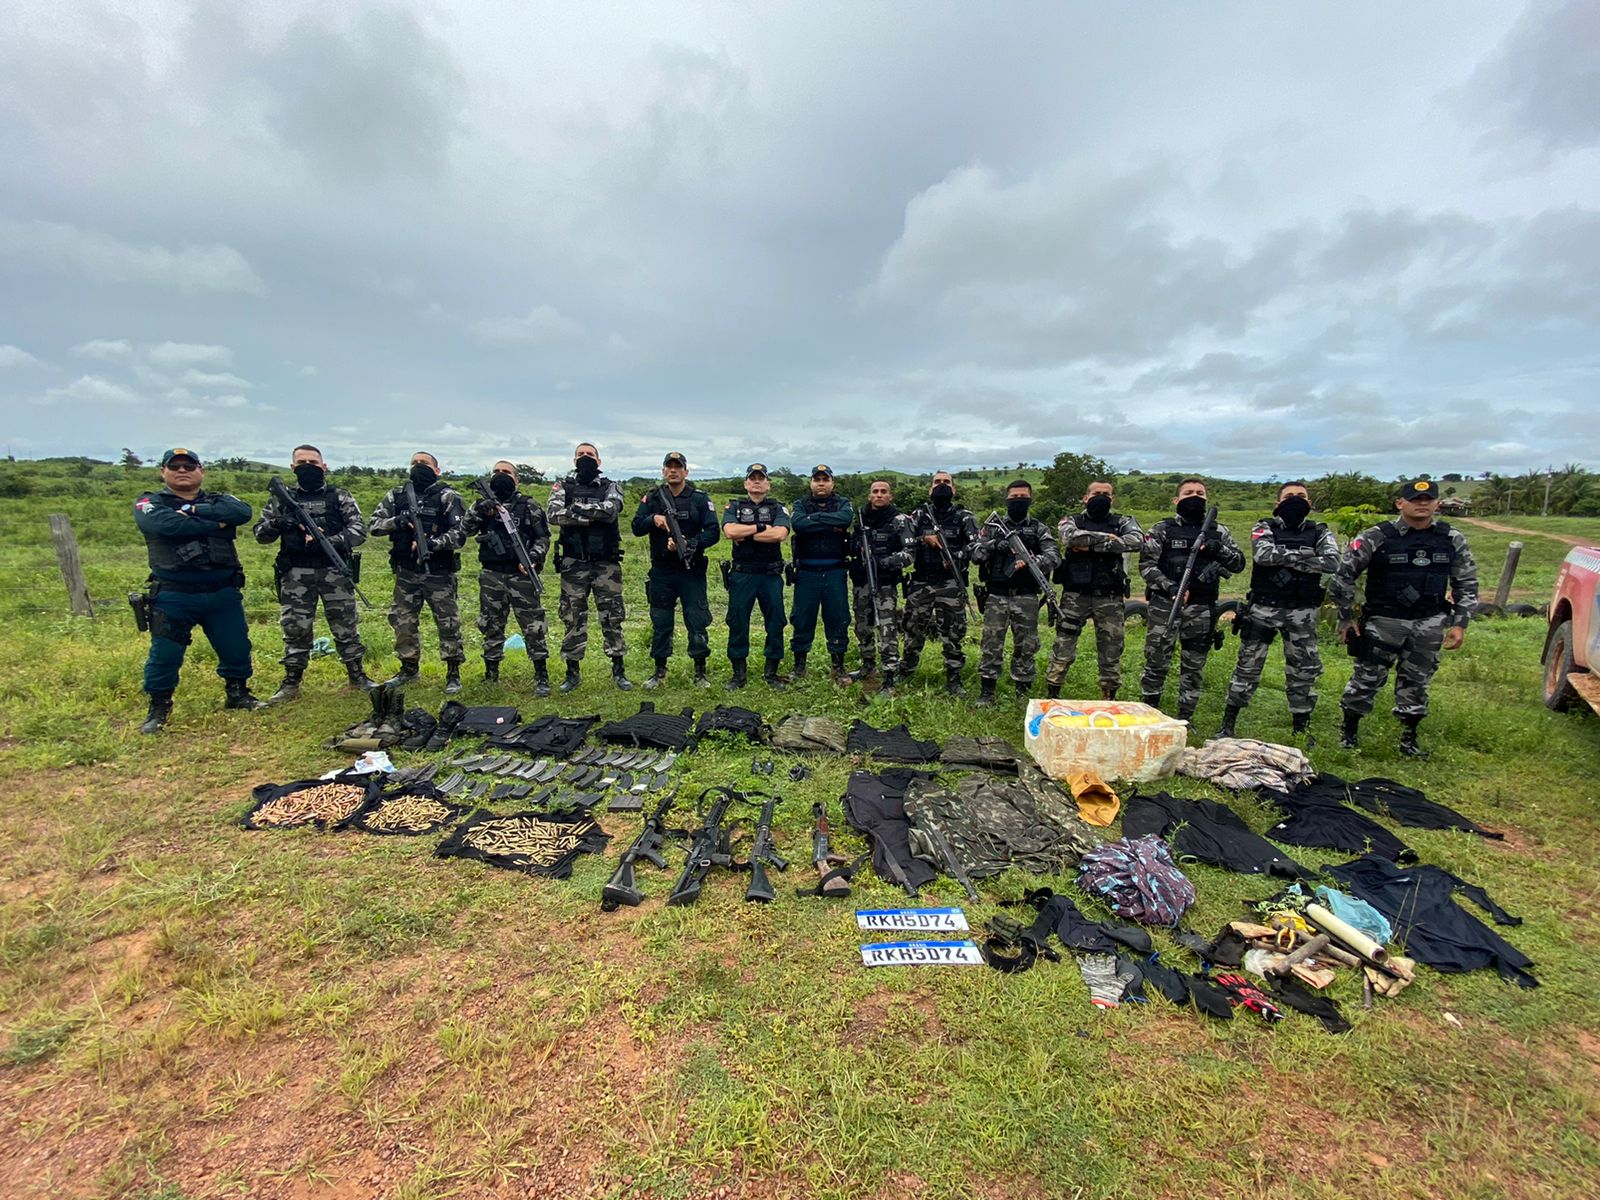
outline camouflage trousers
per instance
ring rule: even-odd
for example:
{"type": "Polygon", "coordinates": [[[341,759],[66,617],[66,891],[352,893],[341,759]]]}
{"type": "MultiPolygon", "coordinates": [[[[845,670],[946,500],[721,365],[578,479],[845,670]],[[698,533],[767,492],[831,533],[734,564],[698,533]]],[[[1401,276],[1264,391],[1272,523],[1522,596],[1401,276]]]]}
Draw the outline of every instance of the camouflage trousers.
{"type": "Polygon", "coordinates": [[[898,585],[881,583],[877,590],[877,603],[875,609],[871,587],[865,583],[854,583],[852,587],[855,619],[854,626],[863,668],[880,661],[886,669],[895,669],[899,664],[900,618],[898,607],[898,585]]]}
{"type": "Polygon", "coordinates": [[[1372,711],[1377,693],[1386,682],[1391,666],[1395,668],[1393,713],[1398,716],[1427,716],[1429,705],[1428,686],[1439,665],[1442,639],[1449,620],[1446,613],[1414,620],[1375,616],[1365,618],[1360,624],[1366,639],[1365,657],[1355,660],[1353,674],[1343,693],[1341,704],[1346,710],[1364,715],[1372,711]]]}
{"type": "Polygon", "coordinates": [[[625,615],[621,564],[614,562],[594,562],[565,558],[560,568],[560,592],[559,611],[565,630],[561,645],[561,657],[570,661],[582,660],[587,646],[588,601],[592,592],[602,631],[604,653],[611,658],[622,656],[627,649],[622,627],[625,615]]]}
{"type": "Polygon", "coordinates": [[[1145,665],[1140,686],[1142,696],[1159,696],[1163,691],[1170,667],[1175,640],[1180,646],[1178,704],[1179,710],[1189,710],[1197,705],[1201,694],[1204,666],[1212,644],[1213,619],[1211,606],[1203,604],[1184,605],[1178,615],[1177,629],[1167,623],[1171,608],[1171,597],[1150,599],[1147,612],[1148,630],[1145,648],[1145,665]]]}
{"type": "Polygon", "coordinates": [[[1119,595],[1097,595],[1086,592],[1064,591],[1061,597],[1062,619],[1056,624],[1054,641],[1046,675],[1047,682],[1058,687],[1063,684],[1076,657],[1079,639],[1084,626],[1090,620],[1094,622],[1099,683],[1113,691],[1121,684],[1121,661],[1125,638],[1125,599],[1119,595]]]}
{"type": "Polygon", "coordinates": [[[946,669],[959,671],[965,667],[966,659],[963,644],[967,629],[966,601],[961,581],[952,579],[939,583],[913,583],[905,605],[903,618],[904,646],[901,658],[901,670],[915,671],[924,644],[931,634],[938,633],[946,669]]]}
{"type": "Polygon", "coordinates": [[[978,675],[985,680],[998,680],[1003,668],[1005,644],[1008,630],[1012,637],[1011,679],[1020,688],[1031,686],[1037,673],[1037,655],[1040,649],[1039,612],[1042,600],[1038,594],[1000,595],[990,592],[985,604],[978,675]]]}
{"type": "Polygon", "coordinates": [[[1249,704],[1258,686],[1272,640],[1280,633],[1283,639],[1288,709],[1291,714],[1309,714],[1314,710],[1317,698],[1314,687],[1323,669],[1317,638],[1317,608],[1289,608],[1253,604],[1246,611],[1247,617],[1236,618],[1240,644],[1239,655],[1225,703],[1241,709],[1249,704]]]}
{"type": "Polygon", "coordinates": [[[347,576],[329,567],[291,567],[283,570],[278,579],[278,597],[280,605],[280,621],[285,647],[281,661],[287,671],[303,671],[307,666],[312,645],[316,610],[320,598],[330,632],[343,661],[360,663],[365,653],[359,632],[359,617],[353,587],[347,576]]]}
{"type": "Polygon", "coordinates": [[[447,663],[464,661],[465,655],[458,601],[458,578],[457,574],[426,574],[400,569],[395,572],[394,590],[388,618],[395,634],[395,651],[400,659],[410,661],[420,659],[422,650],[420,638],[419,619],[424,603],[432,611],[439,633],[441,656],[447,663]]]}
{"type": "Polygon", "coordinates": [[[478,629],[483,638],[483,656],[485,663],[498,662],[504,658],[505,632],[509,614],[514,614],[523,634],[528,654],[532,661],[545,661],[548,657],[546,612],[530,581],[519,573],[487,570],[480,572],[478,629]]]}

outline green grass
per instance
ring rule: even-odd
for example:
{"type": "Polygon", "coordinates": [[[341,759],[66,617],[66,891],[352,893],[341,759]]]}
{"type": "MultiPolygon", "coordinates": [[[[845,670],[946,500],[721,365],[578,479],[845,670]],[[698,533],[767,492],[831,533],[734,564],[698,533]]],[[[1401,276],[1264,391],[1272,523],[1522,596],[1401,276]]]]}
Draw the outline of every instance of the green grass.
{"type": "MultiPolygon", "coordinates": [[[[1501,846],[1454,834],[1404,831],[1423,857],[1481,884],[1526,923],[1508,935],[1537,962],[1543,988],[1523,993],[1491,975],[1423,975],[1404,996],[1365,1014],[1350,980],[1335,989],[1357,1029],[1338,1039],[1301,1017],[1270,1030],[1245,1020],[1215,1026],[1163,1005],[1094,1011],[1070,962],[1011,977],[983,970],[865,972],[850,907],[798,900],[812,801],[828,802],[843,850],[861,847],[838,813],[849,762],[817,758],[804,784],[779,777],[779,845],[794,862],[772,907],[744,906],[739,881],[716,875],[694,908],[661,908],[669,876],[644,868],[645,907],[602,915],[597,895],[638,819],[602,816],[614,848],[559,883],[431,857],[436,838],[382,839],[327,832],[247,833],[236,826],[254,783],[305,777],[341,764],[321,743],[364,711],[332,660],[314,662],[300,703],[258,715],[223,713],[210,651],[196,644],[167,735],[139,738],[141,640],[123,609],[68,619],[43,513],[72,511],[94,595],[115,598],[144,575],[124,497],[38,495],[1,503],[0,761],[10,788],[0,850],[0,1128],[17,1151],[0,1164],[0,1194],[118,1197],[314,1193],[336,1184],[396,1196],[517,1194],[533,1183],[563,1194],[702,1196],[717,1187],[760,1195],[1044,1195],[1570,1196],[1592,1194],[1600,1174],[1600,1003],[1591,982],[1600,935],[1595,769],[1600,721],[1538,705],[1541,621],[1479,622],[1439,675],[1425,765],[1399,759],[1389,717],[1369,719],[1362,754],[1336,748],[1336,699],[1350,662],[1326,644],[1316,764],[1350,779],[1377,773],[1413,783],[1512,836],[1501,846]]],[[[1019,710],[953,703],[930,685],[870,700],[817,679],[780,696],[754,683],[740,701],[774,716],[793,709],[909,726],[923,736],[989,732],[1020,739],[1019,710]]],[[[632,713],[643,693],[619,694],[595,677],[566,703],[533,701],[527,661],[510,659],[504,691],[469,680],[468,703],[514,698],[524,711],[632,713]]],[[[1273,885],[1197,867],[1194,927],[1209,933],[1273,885]]],[[[267,554],[247,545],[248,605],[261,675],[270,685],[278,642],[267,554]]],[[[718,744],[685,759],[684,790],[749,780],[750,752],[718,744]]],[[[1280,738],[1287,720],[1277,654],[1240,733],[1280,738]]],[[[1566,547],[1526,537],[1518,593],[1544,600],[1566,547]]],[[[646,672],[642,561],[629,553],[630,671],[646,672]]],[[[967,908],[976,926],[1039,881],[1007,875],[967,908]]],[[[1198,727],[1214,728],[1236,641],[1211,662],[1198,727]]],[[[658,706],[705,708],[728,697],[691,690],[680,658],[658,706]]],[[[1512,535],[1470,530],[1488,591],[1512,535]]],[[[375,668],[387,667],[392,642],[380,607],[362,621],[375,668]]],[[[1087,636],[1067,691],[1093,694],[1092,648],[1087,636]]],[[[894,905],[898,892],[865,874],[860,904],[894,905]]],[[[443,674],[434,661],[412,700],[436,708],[443,674]]],[[[374,554],[364,587],[386,600],[386,569],[374,554]]],[[[1142,663],[1142,627],[1131,626],[1125,674],[1142,663]]],[[[1243,539],[1256,513],[1227,511],[1223,517],[1243,539]]],[[[461,589],[474,646],[475,577],[461,589]]],[[[1258,829],[1269,814],[1246,798],[1236,807],[1258,829]]],[[[1222,795],[1180,779],[1166,785],[1185,796],[1222,795]]],[[[928,898],[959,903],[959,889],[942,879],[928,898]]],[[[1317,866],[1341,856],[1296,852],[1317,866]]]]}

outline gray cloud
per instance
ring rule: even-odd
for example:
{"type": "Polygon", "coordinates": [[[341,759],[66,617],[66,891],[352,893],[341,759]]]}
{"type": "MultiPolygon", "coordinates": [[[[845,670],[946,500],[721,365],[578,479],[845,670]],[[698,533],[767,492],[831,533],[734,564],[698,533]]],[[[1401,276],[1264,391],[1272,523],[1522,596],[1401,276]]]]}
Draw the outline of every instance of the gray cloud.
{"type": "Polygon", "coordinates": [[[1529,5],[1512,28],[1498,52],[1480,66],[1469,83],[1468,92],[1495,110],[1498,122],[1490,141],[1495,144],[1516,146],[1530,143],[1547,152],[1565,152],[1600,147],[1600,61],[1595,52],[1600,43],[1600,7],[1588,0],[1554,0],[1529,5]]]}
{"type": "Polygon", "coordinates": [[[38,358],[17,346],[6,344],[0,344],[0,369],[14,368],[43,365],[38,358]]]}
{"type": "Polygon", "coordinates": [[[97,283],[143,285],[174,288],[181,292],[227,292],[264,293],[264,285],[244,256],[231,246],[220,244],[184,245],[176,250],[160,244],[139,245],[122,241],[106,233],[57,222],[0,218],[0,258],[31,262],[85,277],[97,283]]]}

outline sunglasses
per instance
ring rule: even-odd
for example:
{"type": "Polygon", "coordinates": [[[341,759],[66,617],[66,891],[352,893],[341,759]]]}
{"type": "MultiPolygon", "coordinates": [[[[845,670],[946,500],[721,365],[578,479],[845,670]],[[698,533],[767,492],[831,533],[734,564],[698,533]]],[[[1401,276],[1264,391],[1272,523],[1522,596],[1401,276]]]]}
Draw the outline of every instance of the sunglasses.
{"type": "Polygon", "coordinates": [[[197,471],[201,469],[199,464],[187,461],[174,460],[167,465],[166,469],[177,472],[182,472],[197,471]]]}

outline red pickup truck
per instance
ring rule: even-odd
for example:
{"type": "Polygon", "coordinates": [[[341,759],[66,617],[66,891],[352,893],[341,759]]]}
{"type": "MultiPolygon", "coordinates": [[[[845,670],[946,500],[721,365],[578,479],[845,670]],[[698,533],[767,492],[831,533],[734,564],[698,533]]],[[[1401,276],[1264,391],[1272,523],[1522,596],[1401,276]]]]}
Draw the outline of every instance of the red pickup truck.
{"type": "Polygon", "coordinates": [[[1580,698],[1600,714],[1600,624],[1600,547],[1578,547],[1569,552],[1559,571],[1549,610],[1549,625],[1543,658],[1545,704],[1553,710],[1564,710],[1580,698]]]}

